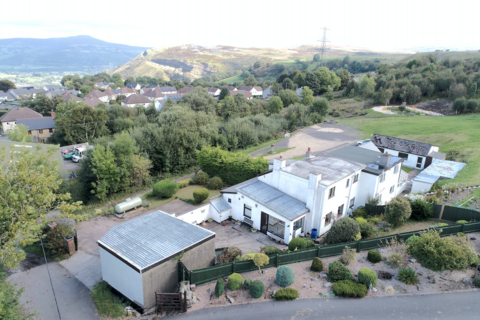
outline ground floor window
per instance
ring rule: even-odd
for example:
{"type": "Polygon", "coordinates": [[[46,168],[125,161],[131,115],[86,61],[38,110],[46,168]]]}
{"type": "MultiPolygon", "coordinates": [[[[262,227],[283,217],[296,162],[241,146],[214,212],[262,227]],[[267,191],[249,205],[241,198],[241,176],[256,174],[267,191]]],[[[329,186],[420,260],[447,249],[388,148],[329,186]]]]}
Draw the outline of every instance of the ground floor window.
{"type": "Polygon", "coordinates": [[[333,213],[331,212],[325,216],[325,226],[326,226],[332,222],[332,217],[333,213]]]}
{"type": "Polygon", "coordinates": [[[390,194],[392,194],[394,192],[395,186],[392,186],[390,189],[390,194]]]}
{"type": "Polygon", "coordinates": [[[353,208],[354,207],[355,199],[356,198],[352,198],[350,201],[350,203],[349,208],[353,208]]]}
{"type": "Polygon", "coordinates": [[[343,214],[344,206],[342,203],[342,205],[338,207],[337,217],[338,216],[344,215],[343,214]]]}
{"type": "Polygon", "coordinates": [[[269,232],[282,238],[284,238],[285,228],[285,222],[270,215],[269,217],[268,226],[268,232],[269,232]]]}
{"type": "Polygon", "coordinates": [[[250,207],[246,205],[244,205],[244,216],[250,218],[251,220],[251,207],[250,207]]]}
{"type": "Polygon", "coordinates": [[[303,216],[302,218],[294,222],[294,230],[302,229],[302,233],[303,232],[304,218],[303,216]]]}

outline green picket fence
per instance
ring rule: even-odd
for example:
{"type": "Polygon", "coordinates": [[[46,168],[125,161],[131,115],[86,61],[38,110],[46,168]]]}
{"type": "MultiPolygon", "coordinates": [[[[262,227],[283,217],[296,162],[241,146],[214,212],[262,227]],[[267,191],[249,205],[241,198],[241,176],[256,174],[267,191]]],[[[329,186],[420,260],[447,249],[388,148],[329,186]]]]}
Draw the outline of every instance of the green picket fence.
{"type": "MultiPolygon", "coordinates": [[[[299,262],[312,260],[316,257],[324,258],[328,257],[341,255],[346,246],[357,250],[357,252],[375,249],[385,246],[394,239],[405,241],[413,235],[419,235],[420,231],[392,235],[378,238],[362,240],[334,245],[329,245],[291,252],[289,253],[269,256],[269,264],[261,269],[273,267],[299,262]]],[[[240,262],[234,262],[190,271],[184,266],[182,262],[179,262],[179,281],[185,280],[189,280],[191,284],[200,284],[228,276],[233,273],[240,273],[253,271],[258,269],[252,261],[242,261],[240,262]]],[[[442,236],[448,236],[459,232],[468,233],[480,231],[480,222],[474,222],[466,224],[437,228],[434,228],[440,232],[442,236]]]]}
{"type": "Polygon", "coordinates": [[[374,216],[380,215],[385,213],[386,207],[386,205],[382,205],[376,206],[368,204],[365,204],[365,208],[367,211],[369,215],[374,216]]]}

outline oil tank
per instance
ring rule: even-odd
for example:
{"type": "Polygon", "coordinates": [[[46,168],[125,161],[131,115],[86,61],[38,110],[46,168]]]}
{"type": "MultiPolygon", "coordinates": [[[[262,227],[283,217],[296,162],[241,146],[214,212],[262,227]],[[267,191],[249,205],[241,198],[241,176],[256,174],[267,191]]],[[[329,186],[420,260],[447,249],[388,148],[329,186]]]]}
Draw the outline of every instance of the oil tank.
{"type": "Polygon", "coordinates": [[[124,213],[129,210],[135,208],[136,208],[142,205],[142,201],[140,197],[135,197],[137,198],[130,199],[130,198],[125,200],[125,202],[117,204],[115,207],[115,211],[118,213],[124,213]]]}

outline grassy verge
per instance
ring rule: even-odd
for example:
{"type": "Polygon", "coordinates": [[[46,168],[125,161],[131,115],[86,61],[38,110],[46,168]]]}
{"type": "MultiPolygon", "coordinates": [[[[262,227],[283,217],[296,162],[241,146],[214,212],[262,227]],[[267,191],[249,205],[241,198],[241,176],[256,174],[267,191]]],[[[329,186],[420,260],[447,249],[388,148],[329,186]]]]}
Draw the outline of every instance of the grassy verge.
{"type": "Polygon", "coordinates": [[[264,155],[262,156],[264,157],[266,156],[279,154],[288,150],[296,148],[294,147],[290,148],[281,148],[273,151],[273,152],[271,151],[264,155]]]}
{"type": "Polygon", "coordinates": [[[442,220],[434,219],[432,218],[425,221],[419,221],[411,219],[407,220],[407,222],[402,226],[398,228],[392,230],[388,232],[382,232],[380,231],[376,237],[381,237],[396,234],[411,232],[415,231],[424,230],[433,225],[435,225],[439,223],[447,223],[452,225],[455,223],[442,220]]]}
{"type": "Polygon", "coordinates": [[[265,147],[269,147],[271,144],[275,144],[284,139],[284,137],[281,137],[276,139],[268,141],[258,145],[249,147],[249,148],[237,150],[236,152],[238,152],[244,154],[248,154],[263,148],[265,147]]]}
{"type": "MultiPolygon", "coordinates": [[[[158,198],[152,195],[151,197],[147,197],[147,201],[150,203],[150,207],[153,208],[157,207],[172,201],[178,198],[189,203],[194,204],[193,196],[193,192],[198,189],[205,187],[203,186],[195,185],[191,185],[184,188],[179,189],[179,191],[173,196],[171,198],[163,199],[158,198]]],[[[220,194],[220,190],[209,190],[209,199],[220,194]]],[[[198,205],[204,204],[209,202],[208,198],[198,205]]]]}
{"type": "Polygon", "coordinates": [[[126,316],[124,308],[130,304],[128,302],[114,294],[110,289],[107,283],[101,282],[95,285],[91,293],[91,297],[95,304],[98,312],[100,316],[105,317],[114,318],[118,318],[126,316]]]}
{"type": "Polygon", "coordinates": [[[412,168],[404,167],[402,165],[402,170],[407,173],[411,172],[413,169],[412,168]]]}
{"type": "Polygon", "coordinates": [[[429,143],[440,147],[439,152],[446,153],[449,151],[456,150],[467,155],[468,159],[467,164],[459,173],[455,179],[446,179],[440,184],[458,183],[458,186],[468,186],[480,184],[480,148],[478,148],[478,138],[480,135],[480,118],[473,115],[450,116],[436,117],[427,116],[419,117],[420,116],[383,115],[377,119],[372,117],[367,116],[340,120],[341,123],[348,124],[356,128],[365,133],[364,138],[370,138],[372,133],[382,134],[416,141],[429,143]]]}
{"type": "MultiPolygon", "coordinates": [[[[43,256],[43,252],[40,241],[39,241],[32,244],[24,246],[22,248],[25,252],[33,254],[40,256],[43,256]]],[[[46,249],[45,254],[48,258],[58,262],[68,258],[69,256],[68,254],[58,255],[51,254],[48,250],[47,251],[46,249]]]]}

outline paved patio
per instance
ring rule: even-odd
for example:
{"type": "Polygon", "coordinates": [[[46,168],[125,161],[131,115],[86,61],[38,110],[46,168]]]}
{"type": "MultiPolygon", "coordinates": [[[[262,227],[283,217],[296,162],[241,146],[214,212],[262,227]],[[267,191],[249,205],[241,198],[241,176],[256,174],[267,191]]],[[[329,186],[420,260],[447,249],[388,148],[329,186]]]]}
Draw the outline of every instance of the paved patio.
{"type": "Polygon", "coordinates": [[[243,254],[252,251],[259,252],[261,247],[273,245],[281,249],[287,249],[286,245],[277,244],[276,242],[271,240],[268,236],[258,231],[254,233],[251,232],[249,227],[242,225],[241,226],[235,225],[234,221],[227,221],[227,226],[223,226],[215,222],[210,223],[206,223],[205,228],[216,233],[215,244],[216,249],[235,246],[241,249],[243,254]]]}

